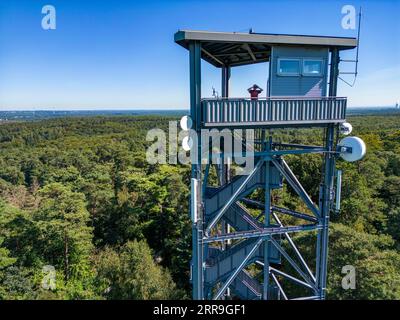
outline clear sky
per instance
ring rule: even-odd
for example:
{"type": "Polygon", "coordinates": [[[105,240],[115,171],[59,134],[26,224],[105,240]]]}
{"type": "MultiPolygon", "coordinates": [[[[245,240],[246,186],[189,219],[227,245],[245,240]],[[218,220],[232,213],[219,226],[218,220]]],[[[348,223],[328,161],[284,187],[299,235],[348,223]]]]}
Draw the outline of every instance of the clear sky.
{"type": "MultiPolygon", "coordinates": [[[[187,51],[174,43],[173,36],[178,29],[225,31],[246,31],[251,27],[256,32],[307,34],[345,36],[356,36],[356,30],[344,30],[341,26],[341,9],[343,5],[350,4],[363,7],[363,18],[360,51],[359,76],[353,89],[341,83],[337,95],[349,97],[349,106],[360,106],[393,105],[400,97],[400,0],[352,1],[265,1],[202,1],[66,0],[0,0],[0,110],[43,109],[78,109],[187,108],[189,101],[189,71],[187,51]],[[42,30],[42,7],[48,4],[55,6],[57,14],[57,30],[42,30]]],[[[267,80],[267,63],[247,67],[241,67],[233,70],[231,95],[236,96],[247,96],[246,88],[255,82],[264,87],[267,80]]],[[[219,91],[221,71],[203,62],[203,96],[210,96],[213,86],[219,91]]],[[[354,59],[355,51],[345,53],[342,58],[354,59]]],[[[354,65],[342,63],[341,70],[352,70],[354,65]]]]}

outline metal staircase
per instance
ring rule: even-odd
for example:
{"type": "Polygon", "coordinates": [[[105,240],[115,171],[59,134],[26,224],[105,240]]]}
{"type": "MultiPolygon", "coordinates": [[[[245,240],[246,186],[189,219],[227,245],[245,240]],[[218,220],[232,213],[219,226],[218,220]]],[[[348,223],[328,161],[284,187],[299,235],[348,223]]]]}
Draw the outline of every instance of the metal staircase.
{"type": "MultiPolygon", "coordinates": [[[[259,230],[263,228],[263,223],[257,220],[240,201],[250,194],[256,189],[265,187],[266,166],[264,163],[260,168],[256,174],[246,183],[247,176],[236,176],[229,182],[219,187],[210,187],[206,188],[205,197],[205,219],[206,223],[213,219],[217,213],[221,210],[238,189],[241,188],[241,192],[237,195],[237,199],[226,211],[220,219],[236,231],[244,231],[259,230]]],[[[224,282],[240,265],[245,259],[254,247],[258,240],[255,238],[249,238],[232,244],[228,243],[219,247],[209,246],[207,251],[208,255],[205,259],[205,275],[204,280],[206,287],[211,288],[220,282],[224,282]]],[[[230,287],[238,297],[245,299],[261,299],[262,295],[262,284],[250,275],[246,270],[242,268],[231,284],[230,287]]],[[[264,246],[266,242],[262,242],[247,260],[246,265],[250,265],[258,260],[263,260],[265,251],[264,246]]],[[[270,180],[271,188],[276,188],[280,187],[282,183],[280,174],[273,166],[269,166],[270,174],[274,178],[270,180]]],[[[269,251],[269,262],[279,264],[280,262],[280,252],[268,241],[269,251]]],[[[275,239],[279,242],[279,236],[275,239]]]]}
{"type": "Polygon", "coordinates": [[[236,295],[242,299],[255,300],[260,300],[262,297],[262,292],[263,288],[259,281],[253,278],[246,270],[242,270],[235,279],[232,284],[231,287],[234,291],[236,295]]]}
{"type": "MultiPolygon", "coordinates": [[[[206,188],[205,201],[205,221],[208,222],[215,214],[219,212],[234,194],[237,190],[241,188],[241,192],[237,196],[237,200],[245,197],[251,193],[257,188],[264,188],[266,183],[265,180],[266,166],[262,165],[259,171],[243,186],[248,176],[244,175],[237,175],[228,183],[222,186],[216,188],[210,187],[206,188]]],[[[274,166],[270,166],[270,188],[273,189],[282,187],[282,178],[278,170],[274,166]]]]}

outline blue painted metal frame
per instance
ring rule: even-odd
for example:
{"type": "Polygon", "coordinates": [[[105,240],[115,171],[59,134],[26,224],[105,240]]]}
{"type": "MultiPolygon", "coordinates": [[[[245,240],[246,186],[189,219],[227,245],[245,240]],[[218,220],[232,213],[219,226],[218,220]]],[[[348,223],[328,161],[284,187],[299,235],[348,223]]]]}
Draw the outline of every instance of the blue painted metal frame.
{"type": "MultiPolygon", "coordinates": [[[[201,144],[200,140],[201,118],[200,108],[201,102],[201,46],[200,42],[195,41],[190,43],[189,47],[190,71],[190,114],[193,121],[194,129],[197,133],[199,149],[201,144]]],[[[201,203],[197,204],[199,215],[200,215],[198,221],[192,224],[192,273],[193,299],[203,300],[204,296],[203,283],[204,276],[203,263],[204,246],[202,242],[203,238],[202,216],[201,203]]],[[[192,164],[191,177],[197,179],[200,184],[202,180],[201,173],[201,167],[200,162],[201,152],[198,152],[198,159],[197,164],[192,164]]],[[[202,193],[198,196],[202,199],[202,193]]]]}

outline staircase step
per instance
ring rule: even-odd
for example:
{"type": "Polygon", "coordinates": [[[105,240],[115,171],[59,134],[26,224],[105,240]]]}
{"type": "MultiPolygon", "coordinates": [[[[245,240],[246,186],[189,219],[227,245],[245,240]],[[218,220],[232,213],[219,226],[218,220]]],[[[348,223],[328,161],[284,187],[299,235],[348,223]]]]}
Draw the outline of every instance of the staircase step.
{"type": "Polygon", "coordinates": [[[263,288],[259,281],[253,278],[246,270],[242,270],[235,279],[230,286],[233,290],[240,298],[248,300],[260,300],[262,296],[262,292],[263,288]]]}
{"type": "MultiPolygon", "coordinates": [[[[221,250],[218,255],[214,246],[213,250],[213,254],[206,259],[205,278],[205,282],[212,284],[226,279],[243,261],[258,240],[257,238],[249,238],[251,239],[244,240],[224,251],[221,250]]],[[[269,251],[270,255],[269,259],[271,263],[280,264],[280,254],[271,243],[269,243],[270,249],[269,251]]],[[[249,260],[247,264],[251,264],[256,260],[263,260],[264,248],[264,242],[255,252],[249,260]]]]}

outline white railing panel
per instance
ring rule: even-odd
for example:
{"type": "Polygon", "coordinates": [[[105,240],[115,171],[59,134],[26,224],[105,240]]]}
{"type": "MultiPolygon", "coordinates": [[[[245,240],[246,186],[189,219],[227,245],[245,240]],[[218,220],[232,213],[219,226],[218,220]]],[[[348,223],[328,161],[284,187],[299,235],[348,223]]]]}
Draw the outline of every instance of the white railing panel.
{"type": "Polygon", "coordinates": [[[212,124],[219,125],[246,125],[246,123],[259,124],[273,124],[277,122],[284,124],[307,122],[307,123],[329,121],[342,121],[345,119],[347,102],[346,98],[271,98],[255,100],[234,98],[222,99],[202,99],[202,121],[204,125],[212,126],[212,124]]]}

